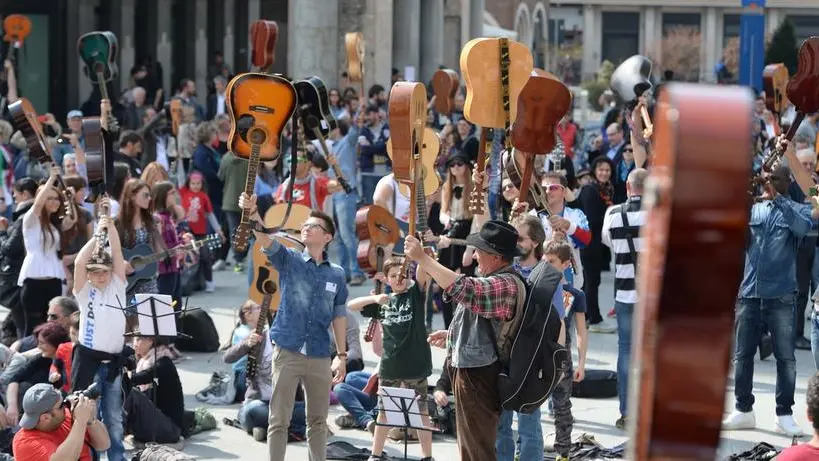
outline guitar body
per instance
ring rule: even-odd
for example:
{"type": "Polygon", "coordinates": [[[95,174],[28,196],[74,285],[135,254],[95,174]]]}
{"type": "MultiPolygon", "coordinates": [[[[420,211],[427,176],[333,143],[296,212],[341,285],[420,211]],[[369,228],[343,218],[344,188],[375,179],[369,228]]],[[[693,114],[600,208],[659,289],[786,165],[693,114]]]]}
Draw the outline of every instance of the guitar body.
{"type": "Polygon", "coordinates": [[[518,113],[511,129],[511,142],[514,147],[526,154],[546,154],[552,151],[556,144],[556,128],[558,123],[569,110],[572,102],[572,97],[569,88],[556,78],[538,75],[531,75],[519,94],[517,108],[518,113]]]}
{"type": "Polygon", "coordinates": [[[23,134],[30,156],[35,159],[40,163],[52,162],[52,160],[46,139],[43,132],[42,126],[30,101],[25,98],[20,98],[15,102],[7,106],[15,127],[18,130],[23,134]]]}
{"type": "MultiPolygon", "coordinates": [[[[500,44],[502,39],[494,38],[478,38],[470,41],[463,47],[460,57],[460,66],[467,88],[463,115],[472,123],[482,127],[505,128],[505,113],[503,105],[501,71],[501,55],[500,44]]],[[[533,59],[529,48],[521,43],[508,39],[509,63],[509,86],[510,122],[514,121],[517,114],[518,96],[533,70],[533,59]]]]}
{"type": "Polygon", "coordinates": [[[305,80],[298,81],[293,84],[297,94],[299,109],[299,115],[305,128],[304,133],[307,140],[312,141],[318,139],[312,128],[317,125],[320,131],[322,136],[326,139],[331,131],[337,127],[337,123],[329,108],[329,101],[327,87],[319,77],[313,76],[305,80]]]}
{"type": "Polygon", "coordinates": [[[356,214],[356,232],[359,239],[359,244],[357,254],[358,263],[364,273],[373,274],[377,271],[378,249],[391,244],[396,244],[401,237],[400,231],[397,221],[387,209],[377,205],[370,205],[358,210],[356,214]]]}
{"type": "Polygon", "coordinates": [[[643,198],[648,214],[641,235],[644,240],[638,268],[639,308],[635,309],[634,356],[631,363],[639,368],[631,384],[629,416],[636,425],[631,428],[630,459],[637,461],[715,459],[720,436],[734,327],[734,314],[737,291],[744,269],[745,236],[749,218],[747,186],[752,171],[747,152],[751,152],[752,101],[747,89],[735,86],[709,86],[671,83],[661,94],[655,110],[655,154],[643,198]],[[693,304],[679,293],[708,293],[693,304]]]}
{"type": "Polygon", "coordinates": [[[442,69],[435,72],[432,78],[432,84],[435,94],[435,103],[434,105],[436,112],[447,115],[451,113],[454,107],[454,98],[458,91],[460,84],[460,77],[454,70],[448,69],[442,69]]]}
{"type": "MultiPolygon", "coordinates": [[[[437,132],[431,128],[427,127],[424,130],[423,141],[421,151],[421,170],[419,174],[423,181],[423,188],[427,197],[437,192],[441,185],[441,181],[436,171],[435,164],[440,152],[440,138],[437,132]]],[[[409,185],[399,182],[399,190],[402,195],[409,197],[410,195],[409,185]]],[[[386,145],[387,153],[391,160],[393,159],[392,146],[392,140],[388,139],[386,145]]]]}
{"type": "Polygon", "coordinates": [[[158,272],[158,262],[153,262],[143,263],[144,259],[149,257],[154,254],[154,250],[150,245],[144,244],[140,244],[131,249],[127,249],[123,248],[123,253],[124,259],[128,262],[135,268],[135,272],[126,276],[127,282],[126,292],[132,290],[135,284],[142,280],[148,280],[155,276],[158,272]]]}
{"type": "MultiPolygon", "coordinates": [[[[271,291],[273,291],[270,303],[270,309],[277,311],[281,300],[281,291],[279,281],[279,273],[270,263],[266,256],[262,251],[262,246],[257,240],[252,247],[252,253],[253,279],[250,286],[248,296],[252,300],[261,304],[265,296],[261,289],[266,283],[272,283],[271,291]]],[[[303,244],[295,237],[282,233],[278,233],[273,237],[286,247],[294,249],[300,252],[304,250],[303,244]]]]}
{"type": "Polygon", "coordinates": [[[251,34],[250,32],[252,46],[251,61],[252,65],[259,69],[267,69],[273,65],[275,58],[275,47],[277,42],[279,31],[278,25],[275,21],[263,20],[255,20],[251,26],[251,34]]]}
{"type": "MultiPolygon", "coordinates": [[[[504,170],[506,174],[519,191],[522,186],[522,179],[524,175],[525,164],[527,160],[526,155],[514,148],[514,155],[510,158],[508,152],[504,152],[504,170]]],[[[530,210],[542,211],[546,202],[546,193],[542,188],[540,184],[541,177],[537,172],[533,172],[534,175],[529,185],[529,191],[526,198],[530,210]]]]}
{"type": "Polygon", "coordinates": [[[786,90],[789,79],[789,72],[786,66],[780,63],[766,65],[763,71],[763,86],[765,93],[765,100],[766,108],[775,114],[782,114],[789,105],[786,94],[786,90]]]}
{"type": "Polygon", "coordinates": [[[114,161],[113,150],[106,133],[103,129],[100,117],[90,117],[82,119],[82,130],[85,141],[85,151],[87,170],[89,195],[86,200],[94,203],[99,193],[106,193],[113,195],[114,180],[113,165],[114,161]]]}
{"type": "Polygon", "coordinates": [[[796,107],[798,113],[808,114],[819,112],[819,94],[817,91],[817,69],[819,69],[819,37],[809,37],[800,47],[798,55],[798,71],[794,76],[789,79],[786,88],[787,99],[796,107]]]}
{"type": "Polygon", "coordinates": [[[390,137],[391,143],[393,171],[396,181],[411,184],[416,180],[415,161],[421,154],[423,142],[427,100],[425,87],[422,83],[401,81],[395,83],[390,91],[389,102],[390,137]]]}
{"type": "Polygon", "coordinates": [[[280,224],[280,230],[284,232],[292,232],[296,234],[300,234],[301,226],[309,219],[309,215],[312,211],[310,207],[295,203],[292,206],[290,214],[287,218],[287,222],[281,223],[286,214],[287,205],[283,203],[272,205],[267,211],[263,217],[265,226],[272,227],[280,224]]]}
{"type": "Polygon", "coordinates": [[[249,159],[251,155],[251,145],[248,135],[251,128],[262,128],[266,135],[258,156],[263,162],[278,159],[281,132],[287,122],[292,116],[296,106],[297,96],[293,85],[286,79],[280,76],[260,73],[245,73],[236,76],[229,83],[226,89],[226,102],[232,125],[228,143],[232,152],[242,158],[249,159]]]}
{"type": "MultiPolygon", "coordinates": [[[[82,35],[78,38],[77,45],[78,52],[82,61],[85,64],[84,71],[93,84],[99,84],[113,80],[118,73],[118,68],[116,62],[118,51],[118,41],[115,35],[109,31],[94,31],[82,35]]],[[[105,87],[104,83],[101,87],[105,87]]]]}
{"type": "Polygon", "coordinates": [[[347,71],[349,80],[355,82],[359,82],[363,80],[364,72],[363,62],[365,53],[365,45],[362,32],[350,32],[345,34],[345,50],[347,58],[347,71]]]}

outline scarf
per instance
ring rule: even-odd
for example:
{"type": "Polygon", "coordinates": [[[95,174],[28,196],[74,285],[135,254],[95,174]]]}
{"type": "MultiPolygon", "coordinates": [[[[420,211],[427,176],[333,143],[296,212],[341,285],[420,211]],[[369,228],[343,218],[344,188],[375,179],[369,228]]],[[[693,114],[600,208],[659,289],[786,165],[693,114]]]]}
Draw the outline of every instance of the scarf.
{"type": "Polygon", "coordinates": [[[613,206],[613,199],[614,189],[612,184],[609,180],[604,183],[601,183],[595,179],[595,183],[597,184],[601,198],[607,206],[613,206]]]}
{"type": "MultiPolygon", "coordinates": [[[[158,360],[164,357],[173,358],[170,349],[166,346],[162,345],[160,346],[156,346],[150,350],[146,355],[138,360],[136,368],[136,373],[149,370],[153,368],[158,360]]],[[[139,385],[140,390],[145,391],[151,388],[152,384],[146,384],[142,385],[139,385]]]]}

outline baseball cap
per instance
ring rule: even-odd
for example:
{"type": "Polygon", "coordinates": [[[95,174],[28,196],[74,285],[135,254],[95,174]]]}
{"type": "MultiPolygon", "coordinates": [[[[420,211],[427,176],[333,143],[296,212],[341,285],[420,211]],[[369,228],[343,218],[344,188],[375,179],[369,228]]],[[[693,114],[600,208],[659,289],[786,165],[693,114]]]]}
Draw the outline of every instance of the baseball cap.
{"type": "Polygon", "coordinates": [[[55,404],[62,401],[62,396],[51,384],[45,383],[39,383],[28,389],[25,394],[22,403],[24,413],[19,422],[20,426],[25,429],[32,429],[36,426],[40,416],[51,411],[55,404]]]}
{"type": "Polygon", "coordinates": [[[78,110],[75,109],[68,112],[67,117],[67,119],[76,118],[81,118],[84,116],[83,115],[82,111],[78,110]]]}

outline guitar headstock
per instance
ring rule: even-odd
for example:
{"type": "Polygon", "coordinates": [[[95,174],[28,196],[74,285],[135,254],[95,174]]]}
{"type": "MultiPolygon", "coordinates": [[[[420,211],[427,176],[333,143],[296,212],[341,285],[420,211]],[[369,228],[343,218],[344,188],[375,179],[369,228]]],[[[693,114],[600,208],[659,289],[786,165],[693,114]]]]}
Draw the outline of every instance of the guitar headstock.
{"type": "Polygon", "coordinates": [[[210,234],[203,238],[199,240],[195,240],[191,242],[191,249],[197,251],[205,246],[211,250],[218,250],[221,246],[221,238],[216,234],[210,234]]]}
{"type": "Polygon", "coordinates": [[[244,252],[248,247],[250,239],[252,235],[252,229],[248,226],[239,226],[234,230],[234,235],[231,242],[233,248],[235,252],[240,253],[244,252]]]}
{"type": "Polygon", "coordinates": [[[30,19],[24,15],[16,14],[11,14],[6,17],[3,22],[3,27],[5,32],[4,41],[8,42],[14,46],[20,47],[25,39],[30,35],[32,27],[30,19]]]}

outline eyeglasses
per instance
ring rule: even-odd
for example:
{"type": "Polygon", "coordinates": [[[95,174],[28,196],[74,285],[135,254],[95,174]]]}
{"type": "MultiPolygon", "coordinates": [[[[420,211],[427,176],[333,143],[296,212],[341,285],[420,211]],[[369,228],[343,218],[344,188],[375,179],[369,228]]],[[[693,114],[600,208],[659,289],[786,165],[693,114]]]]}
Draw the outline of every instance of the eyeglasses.
{"type": "Polygon", "coordinates": [[[327,233],[329,233],[329,231],[323,226],[317,223],[305,223],[301,226],[302,230],[306,230],[318,228],[327,233]]]}
{"type": "Polygon", "coordinates": [[[309,163],[309,159],[306,157],[297,157],[297,163],[309,163]]]}
{"type": "Polygon", "coordinates": [[[465,163],[461,162],[452,162],[450,165],[450,167],[461,167],[465,166],[465,163]]]}
{"type": "Polygon", "coordinates": [[[565,188],[560,184],[547,184],[549,185],[545,186],[548,191],[551,192],[563,190],[565,188]]]}

